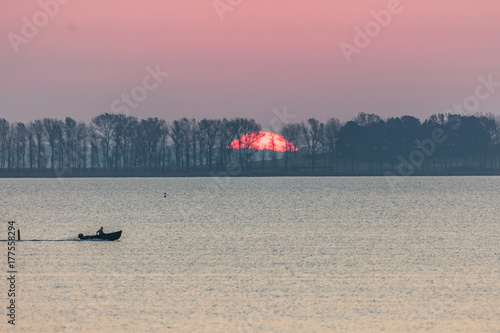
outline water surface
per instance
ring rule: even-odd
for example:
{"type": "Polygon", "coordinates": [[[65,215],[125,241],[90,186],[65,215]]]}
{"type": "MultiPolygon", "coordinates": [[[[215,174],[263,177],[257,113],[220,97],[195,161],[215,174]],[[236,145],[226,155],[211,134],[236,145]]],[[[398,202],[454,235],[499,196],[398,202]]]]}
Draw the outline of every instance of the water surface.
{"type": "MultiPolygon", "coordinates": [[[[240,178],[0,179],[0,215],[4,225],[3,239],[7,238],[7,220],[15,220],[24,241],[17,244],[18,273],[17,330],[24,332],[52,332],[63,331],[94,332],[139,331],[288,332],[293,331],[332,332],[500,332],[500,241],[500,177],[417,177],[388,180],[382,177],[325,178],[240,178]],[[116,242],[77,240],[78,233],[94,233],[101,225],[107,232],[123,230],[122,238],[116,242]]],[[[5,284],[1,299],[7,302],[5,284]]],[[[9,328],[4,320],[0,327],[9,328]]]]}

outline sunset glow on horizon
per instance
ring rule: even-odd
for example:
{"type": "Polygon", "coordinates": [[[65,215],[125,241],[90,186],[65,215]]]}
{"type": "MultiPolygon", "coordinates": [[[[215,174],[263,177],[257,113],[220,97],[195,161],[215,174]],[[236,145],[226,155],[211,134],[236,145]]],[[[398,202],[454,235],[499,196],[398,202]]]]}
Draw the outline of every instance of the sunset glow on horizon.
{"type": "MultiPolygon", "coordinates": [[[[280,152],[285,152],[287,151],[292,152],[297,151],[297,148],[291,143],[280,135],[272,132],[264,131],[256,133],[252,133],[248,135],[245,135],[240,138],[242,150],[243,149],[270,150],[280,152]]],[[[231,143],[230,148],[235,149],[240,149],[240,143],[238,138],[231,143]]]]}

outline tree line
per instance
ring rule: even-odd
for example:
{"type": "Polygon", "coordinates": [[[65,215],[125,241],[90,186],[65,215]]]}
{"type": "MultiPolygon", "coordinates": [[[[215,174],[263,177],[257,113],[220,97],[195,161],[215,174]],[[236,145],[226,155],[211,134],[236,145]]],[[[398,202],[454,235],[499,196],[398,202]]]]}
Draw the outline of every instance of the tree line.
{"type": "Polygon", "coordinates": [[[120,114],[105,113],[93,118],[89,124],[68,117],[63,120],[51,118],[37,119],[26,124],[21,122],[10,123],[5,119],[0,118],[0,173],[42,173],[64,170],[80,173],[132,173],[140,171],[144,173],[212,173],[237,167],[241,172],[271,171],[275,173],[318,174],[353,174],[390,172],[394,174],[406,175],[418,172],[442,173],[464,170],[500,170],[500,118],[491,114],[462,115],[444,114],[435,114],[423,121],[411,116],[393,117],[384,119],[374,114],[360,113],[353,119],[344,123],[335,118],[330,118],[324,123],[314,118],[298,123],[284,124],[278,132],[289,142],[284,153],[251,149],[252,140],[257,140],[259,136],[251,135],[262,130],[262,126],[253,119],[246,118],[197,120],[184,118],[168,123],[164,120],[157,118],[140,119],[120,114]],[[238,140],[238,149],[231,148],[231,142],[238,140]]]}

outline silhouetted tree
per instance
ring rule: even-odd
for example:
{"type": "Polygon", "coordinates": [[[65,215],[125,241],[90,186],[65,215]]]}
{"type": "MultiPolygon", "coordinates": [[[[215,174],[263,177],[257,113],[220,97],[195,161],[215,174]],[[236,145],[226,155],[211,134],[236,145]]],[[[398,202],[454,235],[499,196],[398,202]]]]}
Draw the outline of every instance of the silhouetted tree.
{"type": "Polygon", "coordinates": [[[27,131],[26,127],[24,123],[19,122],[14,125],[13,130],[13,141],[15,154],[16,164],[16,169],[25,168],[26,166],[26,161],[25,154],[26,156],[27,138],[27,131]]]}
{"type": "Polygon", "coordinates": [[[304,123],[301,124],[302,128],[303,136],[307,149],[309,158],[309,164],[312,172],[316,171],[315,170],[315,165],[316,155],[322,144],[324,139],[324,124],[319,122],[316,118],[308,118],[307,125],[304,123]]]}
{"type": "Polygon", "coordinates": [[[174,144],[175,154],[175,158],[177,169],[181,169],[182,167],[182,154],[184,142],[183,138],[183,134],[181,128],[181,123],[179,120],[175,120],[171,126],[170,129],[170,135],[172,139],[174,144]]]}
{"type": "Polygon", "coordinates": [[[46,159],[44,141],[45,129],[43,124],[42,121],[38,119],[34,121],[30,127],[30,130],[33,132],[36,143],[36,149],[37,169],[40,170],[42,169],[42,162],[44,167],[46,166],[46,159]]]}
{"type": "Polygon", "coordinates": [[[231,153],[232,149],[231,149],[230,145],[237,135],[237,131],[234,130],[238,128],[234,124],[234,120],[229,120],[224,118],[220,124],[220,128],[218,132],[218,141],[219,145],[218,152],[219,156],[218,157],[218,170],[225,170],[228,163],[231,157],[231,153]]]}
{"type": "Polygon", "coordinates": [[[0,169],[5,168],[7,163],[7,152],[9,148],[8,146],[8,142],[9,132],[10,126],[8,121],[2,118],[0,118],[0,169]]]}
{"type": "Polygon", "coordinates": [[[324,133],[325,137],[325,155],[328,156],[329,166],[332,170],[335,164],[335,170],[338,170],[338,156],[336,146],[336,144],[338,133],[341,127],[340,120],[333,118],[328,119],[326,124],[324,133]]]}
{"type": "Polygon", "coordinates": [[[46,139],[49,145],[51,153],[50,157],[51,165],[51,169],[54,170],[55,166],[56,157],[58,157],[62,152],[58,150],[60,147],[60,142],[62,138],[62,122],[59,120],[51,118],[44,118],[43,121],[46,139]]]}
{"type": "Polygon", "coordinates": [[[220,138],[221,124],[221,120],[216,120],[202,119],[198,124],[200,144],[200,148],[202,152],[205,156],[210,172],[212,169],[214,151],[220,138]]]}
{"type": "Polygon", "coordinates": [[[283,138],[287,140],[288,144],[286,145],[285,158],[285,169],[288,169],[288,164],[292,153],[296,158],[296,153],[300,146],[303,141],[303,137],[302,128],[300,124],[291,123],[285,125],[281,130],[281,134],[283,138]]]}
{"type": "Polygon", "coordinates": [[[165,129],[165,121],[160,119],[156,118],[150,118],[141,121],[141,125],[144,137],[145,137],[147,153],[147,165],[148,169],[152,168],[157,169],[160,167],[160,149],[159,145],[162,138],[163,132],[165,129]]]}

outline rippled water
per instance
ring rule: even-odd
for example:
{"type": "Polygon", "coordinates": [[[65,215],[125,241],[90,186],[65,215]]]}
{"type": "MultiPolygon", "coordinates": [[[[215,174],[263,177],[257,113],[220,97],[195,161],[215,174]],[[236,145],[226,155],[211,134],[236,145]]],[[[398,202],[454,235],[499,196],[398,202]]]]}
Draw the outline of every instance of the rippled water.
{"type": "MultiPolygon", "coordinates": [[[[384,178],[262,178],[30,179],[0,179],[1,239],[7,239],[7,220],[15,220],[24,241],[17,244],[18,288],[16,329],[23,332],[209,331],[214,332],[312,332],[329,331],[390,332],[419,331],[442,332],[500,332],[500,177],[412,177],[388,181],[384,178]],[[124,230],[120,241],[78,241],[78,233],[94,233],[101,225],[107,232],[124,230]]],[[[3,283],[0,300],[7,306],[7,284],[3,283]]],[[[0,332],[10,328],[4,315],[0,332]]],[[[4,277],[7,265],[5,257],[1,270],[4,277]]]]}

